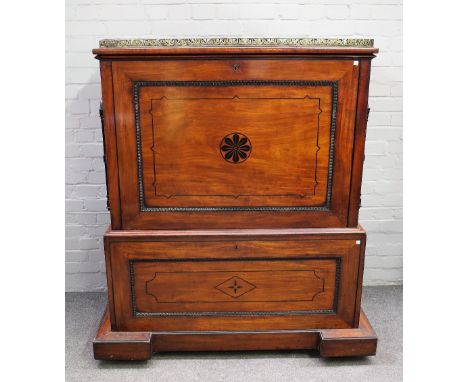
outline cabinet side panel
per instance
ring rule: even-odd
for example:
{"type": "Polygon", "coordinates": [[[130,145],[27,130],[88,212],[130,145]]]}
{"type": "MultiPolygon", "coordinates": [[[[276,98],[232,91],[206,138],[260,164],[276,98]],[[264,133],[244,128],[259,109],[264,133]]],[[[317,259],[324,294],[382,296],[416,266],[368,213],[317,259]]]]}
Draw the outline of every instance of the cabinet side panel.
{"type": "Polygon", "coordinates": [[[365,232],[360,240],[359,253],[359,265],[356,284],[357,284],[355,304],[354,327],[358,328],[360,324],[359,322],[361,314],[361,307],[362,289],[364,268],[365,254],[367,234],[365,232]]]}
{"type": "Polygon", "coordinates": [[[361,187],[363,168],[366,133],[367,126],[368,100],[370,73],[370,59],[360,59],[360,65],[358,91],[358,95],[355,128],[353,159],[350,193],[348,220],[348,227],[356,227],[358,224],[358,218],[361,201],[361,187]]]}
{"type": "Polygon", "coordinates": [[[114,293],[112,271],[111,252],[111,248],[109,239],[104,235],[104,249],[105,255],[106,273],[108,293],[108,303],[110,323],[112,329],[116,328],[115,312],[114,303],[114,293]]]}
{"type": "Polygon", "coordinates": [[[108,190],[107,190],[109,206],[111,217],[111,223],[112,229],[121,229],[120,197],[119,182],[118,159],[116,140],[114,109],[113,78],[112,77],[112,63],[109,61],[100,61],[102,97],[103,117],[103,135],[106,169],[107,184],[108,190]]]}

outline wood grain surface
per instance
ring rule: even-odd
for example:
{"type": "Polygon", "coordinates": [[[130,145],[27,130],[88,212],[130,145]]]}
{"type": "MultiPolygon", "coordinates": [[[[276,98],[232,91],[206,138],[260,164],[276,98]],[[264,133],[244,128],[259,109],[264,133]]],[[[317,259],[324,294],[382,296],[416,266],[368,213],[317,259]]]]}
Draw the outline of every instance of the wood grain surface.
{"type": "Polygon", "coordinates": [[[358,325],[356,314],[360,314],[356,302],[360,280],[361,252],[365,236],[361,229],[348,229],[348,238],[344,237],[339,233],[320,233],[310,230],[304,234],[290,235],[273,230],[256,236],[247,236],[239,232],[235,235],[223,236],[222,232],[215,236],[192,235],[192,231],[179,232],[171,236],[163,232],[149,231],[143,236],[127,231],[115,234],[111,230],[105,237],[106,257],[110,259],[111,267],[107,271],[113,281],[112,297],[116,330],[133,331],[210,329],[225,330],[235,327],[245,330],[266,329],[335,328],[349,328],[358,325]]]}
{"type": "Polygon", "coordinates": [[[357,214],[349,210],[352,166],[362,166],[362,159],[354,158],[355,139],[362,140],[364,136],[355,137],[355,124],[360,68],[357,60],[295,59],[243,59],[205,60],[120,61],[112,63],[112,74],[113,104],[115,139],[106,138],[106,144],[111,145],[108,162],[111,167],[118,163],[118,173],[109,172],[110,198],[115,201],[119,195],[121,226],[116,215],[112,219],[113,228],[136,229],[276,228],[285,227],[348,227],[348,215],[357,214]],[[223,138],[238,132],[248,138],[251,145],[248,159],[239,163],[226,162],[220,150],[223,138]]]}

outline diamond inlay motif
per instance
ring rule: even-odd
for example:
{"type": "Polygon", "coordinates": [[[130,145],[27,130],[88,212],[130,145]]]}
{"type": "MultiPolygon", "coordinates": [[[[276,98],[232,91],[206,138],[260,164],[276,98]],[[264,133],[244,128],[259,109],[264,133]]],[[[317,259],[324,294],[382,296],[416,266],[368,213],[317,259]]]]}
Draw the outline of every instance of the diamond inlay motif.
{"type": "Polygon", "coordinates": [[[224,293],[234,298],[237,298],[251,291],[256,288],[256,286],[245,280],[239,277],[235,276],[231,278],[216,286],[215,288],[224,293]]]}

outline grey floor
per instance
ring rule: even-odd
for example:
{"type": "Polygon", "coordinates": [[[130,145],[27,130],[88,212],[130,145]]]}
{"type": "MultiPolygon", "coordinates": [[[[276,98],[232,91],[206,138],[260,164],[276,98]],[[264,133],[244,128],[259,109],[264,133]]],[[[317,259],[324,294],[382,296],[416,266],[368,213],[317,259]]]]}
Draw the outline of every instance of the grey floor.
{"type": "Polygon", "coordinates": [[[392,286],[390,287],[368,287],[363,290],[363,306],[379,338],[377,356],[365,358],[333,359],[323,359],[311,352],[245,352],[223,353],[175,353],[157,354],[148,362],[114,362],[94,361],[92,353],[92,341],[99,321],[106,304],[106,295],[102,293],[66,293],[66,378],[67,382],[78,381],[133,381],[169,381],[173,382],[186,381],[253,381],[257,382],[268,381],[353,381],[366,382],[402,381],[402,287],[392,286]]]}

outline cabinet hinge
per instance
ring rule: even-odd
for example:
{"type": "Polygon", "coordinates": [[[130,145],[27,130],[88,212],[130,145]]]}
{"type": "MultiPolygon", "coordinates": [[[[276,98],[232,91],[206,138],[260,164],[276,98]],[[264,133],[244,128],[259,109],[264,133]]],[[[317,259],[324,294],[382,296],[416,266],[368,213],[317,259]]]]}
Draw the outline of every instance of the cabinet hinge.
{"type": "Polygon", "coordinates": [[[367,121],[368,121],[370,110],[370,108],[367,108],[366,122],[367,121]]]}

